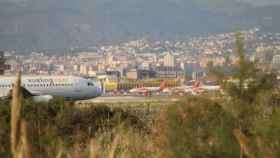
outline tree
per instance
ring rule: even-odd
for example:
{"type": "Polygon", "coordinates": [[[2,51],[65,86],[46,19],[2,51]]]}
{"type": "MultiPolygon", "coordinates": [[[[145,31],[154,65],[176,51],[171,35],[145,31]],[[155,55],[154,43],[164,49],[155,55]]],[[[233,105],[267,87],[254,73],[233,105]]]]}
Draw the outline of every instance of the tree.
{"type": "Polygon", "coordinates": [[[237,53],[238,59],[238,63],[234,70],[233,75],[233,79],[237,81],[235,82],[227,82],[227,91],[230,96],[236,99],[241,99],[242,101],[249,102],[249,103],[254,101],[257,94],[262,91],[265,90],[271,90],[274,86],[276,83],[276,76],[272,73],[265,73],[257,69],[256,66],[257,63],[250,62],[246,57],[245,51],[244,48],[244,39],[243,34],[239,31],[237,31],[235,35],[236,39],[236,47],[235,52],[237,53]]]}
{"type": "MultiPolygon", "coordinates": [[[[268,156],[267,152],[268,153],[272,153],[272,151],[263,151],[265,147],[263,143],[266,134],[264,132],[260,132],[256,127],[256,124],[260,124],[265,125],[265,123],[261,120],[265,120],[269,122],[273,121],[273,117],[269,118],[271,116],[279,116],[274,113],[270,114],[271,108],[268,106],[259,106],[259,99],[263,97],[262,95],[266,93],[271,94],[276,84],[276,75],[272,73],[266,73],[261,71],[256,68],[257,63],[253,63],[246,59],[244,47],[244,38],[241,32],[236,32],[236,52],[238,56],[238,63],[233,78],[237,81],[236,83],[228,82],[227,87],[227,91],[231,98],[232,98],[230,102],[227,106],[231,107],[235,110],[234,114],[236,118],[238,123],[238,127],[235,131],[234,134],[240,145],[240,149],[244,152],[240,154],[249,157],[265,157],[260,155],[265,155],[269,157],[275,157],[273,156],[268,156]]],[[[273,145],[270,146],[272,149],[273,145]]],[[[266,104],[268,104],[266,99],[266,104]]],[[[268,129],[272,127],[267,127],[268,129]]]]}
{"type": "Polygon", "coordinates": [[[224,57],[226,66],[227,64],[228,66],[231,62],[229,52],[225,52],[224,57]]]}

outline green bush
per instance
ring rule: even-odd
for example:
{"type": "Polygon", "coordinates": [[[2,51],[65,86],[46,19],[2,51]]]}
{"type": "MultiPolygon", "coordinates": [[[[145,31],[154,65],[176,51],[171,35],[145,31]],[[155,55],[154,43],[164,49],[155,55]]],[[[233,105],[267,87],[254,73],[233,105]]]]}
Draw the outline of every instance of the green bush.
{"type": "Polygon", "coordinates": [[[167,125],[165,130],[166,138],[168,143],[166,146],[169,151],[169,157],[180,158],[191,158],[210,157],[221,158],[225,157],[230,158],[239,156],[239,146],[236,141],[232,134],[232,132],[235,126],[235,121],[231,114],[223,110],[219,104],[207,99],[194,97],[190,97],[174,105],[169,107],[166,113],[166,121],[167,125]]]}
{"type": "Polygon", "coordinates": [[[10,144],[10,139],[9,135],[10,131],[10,104],[6,101],[1,100],[0,103],[0,157],[7,158],[11,157],[10,144]]]}

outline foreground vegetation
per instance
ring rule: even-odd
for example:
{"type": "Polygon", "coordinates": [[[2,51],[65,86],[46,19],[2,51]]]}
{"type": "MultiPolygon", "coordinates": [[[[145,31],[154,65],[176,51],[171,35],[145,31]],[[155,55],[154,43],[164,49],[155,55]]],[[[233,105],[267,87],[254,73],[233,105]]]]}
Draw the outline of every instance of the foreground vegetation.
{"type": "MultiPolygon", "coordinates": [[[[275,90],[259,93],[253,103],[250,103],[235,99],[233,100],[226,97],[222,97],[214,101],[202,96],[198,97],[186,96],[176,103],[162,108],[156,117],[152,120],[143,122],[141,118],[119,109],[111,109],[105,106],[94,106],[82,109],[64,105],[66,104],[60,99],[47,103],[34,103],[28,99],[24,101],[22,107],[20,121],[24,120],[28,125],[27,135],[29,150],[33,157],[58,157],[85,158],[102,157],[106,158],[121,157],[140,157],[183,158],[188,157],[192,158],[199,157],[239,157],[242,155],[247,157],[258,158],[267,157],[272,158],[276,158],[280,157],[279,146],[280,148],[280,92],[275,90]]],[[[0,109],[1,122],[0,135],[0,157],[12,157],[10,135],[11,131],[10,120],[11,109],[8,102],[1,102],[0,109]]],[[[20,144],[24,146],[23,139],[19,139],[20,144]]],[[[23,133],[20,132],[18,137],[24,137],[23,133]]]]}

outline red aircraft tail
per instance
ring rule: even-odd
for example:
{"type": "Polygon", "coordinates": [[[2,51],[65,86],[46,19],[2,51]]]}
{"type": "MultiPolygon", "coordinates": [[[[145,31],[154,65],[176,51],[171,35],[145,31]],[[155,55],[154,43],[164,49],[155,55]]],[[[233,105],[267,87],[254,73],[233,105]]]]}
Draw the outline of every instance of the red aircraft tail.
{"type": "Polygon", "coordinates": [[[160,85],[160,91],[163,91],[166,87],[166,82],[164,81],[162,81],[160,85]]]}
{"type": "Polygon", "coordinates": [[[199,88],[201,85],[202,84],[198,81],[194,83],[193,87],[195,88],[199,88]]]}

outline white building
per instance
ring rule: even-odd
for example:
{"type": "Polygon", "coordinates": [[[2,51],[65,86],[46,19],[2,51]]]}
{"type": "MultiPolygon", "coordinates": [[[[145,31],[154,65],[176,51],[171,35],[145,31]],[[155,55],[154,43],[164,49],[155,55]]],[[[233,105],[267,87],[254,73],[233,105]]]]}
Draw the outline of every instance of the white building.
{"type": "Polygon", "coordinates": [[[76,64],[73,66],[73,70],[77,72],[80,71],[80,65],[76,64]]]}
{"type": "Polygon", "coordinates": [[[89,65],[83,64],[81,65],[80,66],[80,74],[84,75],[88,75],[88,66],[89,65]]]}
{"type": "Polygon", "coordinates": [[[274,56],[273,57],[272,64],[272,68],[275,69],[280,69],[280,55],[276,55],[274,56]]]}
{"type": "Polygon", "coordinates": [[[108,65],[112,65],[113,63],[113,55],[110,53],[106,55],[105,58],[105,64],[108,65]]]}
{"type": "Polygon", "coordinates": [[[164,59],[163,64],[164,62],[164,66],[173,67],[175,67],[175,59],[174,54],[173,56],[170,52],[166,52],[163,61],[164,59]]]}

